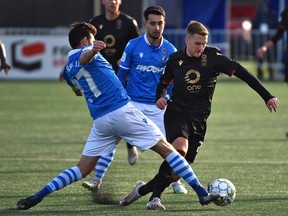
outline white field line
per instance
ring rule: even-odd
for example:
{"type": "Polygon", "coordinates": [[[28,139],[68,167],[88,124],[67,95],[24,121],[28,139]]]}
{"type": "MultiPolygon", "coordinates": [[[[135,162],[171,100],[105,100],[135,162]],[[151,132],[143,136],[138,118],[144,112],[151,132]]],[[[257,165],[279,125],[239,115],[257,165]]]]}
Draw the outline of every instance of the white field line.
{"type": "MultiPolygon", "coordinates": [[[[266,161],[268,160],[263,161],[259,160],[250,160],[242,161],[224,160],[219,161],[215,160],[197,160],[196,163],[202,163],[213,164],[211,163],[224,164],[228,163],[233,164],[264,164],[279,164],[279,165],[283,164],[288,164],[288,159],[287,161],[283,160],[274,160],[266,161]]],[[[80,159],[64,158],[0,158],[0,161],[45,161],[49,162],[50,161],[55,161],[74,162],[78,162],[79,160],[80,159]]],[[[145,159],[138,161],[141,163],[151,163],[160,162],[163,161],[159,159],[155,160],[155,159],[150,160],[146,160],[145,159]]],[[[115,159],[114,162],[120,162],[127,163],[127,160],[121,159],[115,159]]]]}

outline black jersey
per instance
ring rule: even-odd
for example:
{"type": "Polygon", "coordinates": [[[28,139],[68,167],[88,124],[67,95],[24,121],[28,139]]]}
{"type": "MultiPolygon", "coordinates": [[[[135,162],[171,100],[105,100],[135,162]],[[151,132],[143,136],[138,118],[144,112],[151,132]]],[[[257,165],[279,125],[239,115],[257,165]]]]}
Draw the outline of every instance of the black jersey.
{"type": "Polygon", "coordinates": [[[126,14],[121,12],[119,16],[114,20],[107,20],[104,14],[95,17],[91,19],[90,23],[96,27],[97,31],[96,37],[95,39],[104,41],[106,44],[106,48],[101,51],[101,53],[106,60],[112,65],[117,74],[118,68],[117,62],[121,57],[124,49],[129,40],[135,38],[139,36],[139,32],[137,23],[135,19],[126,14]]]}
{"type": "Polygon", "coordinates": [[[174,86],[171,99],[173,103],[173,105],[178,107],[188,114],[192,118],[202,120],[207,119],[210,114],[212,99],[217,81],[217,77],[221,72],[229,76],[234,75],[248,83],[252,88],[260,94],[262,98],[266,101],[273,97],[263,86],[256,77],[250,73],[237,62],[223,55],[222,54],[220,49],[208,45],[200,57],[189,57],[186,53],[186,49],[171,54],[165,68],[165,72],[161,77],[157,88],[156,99],[164,96],[167,88],[167,85],[173,81],[174,86]]]}

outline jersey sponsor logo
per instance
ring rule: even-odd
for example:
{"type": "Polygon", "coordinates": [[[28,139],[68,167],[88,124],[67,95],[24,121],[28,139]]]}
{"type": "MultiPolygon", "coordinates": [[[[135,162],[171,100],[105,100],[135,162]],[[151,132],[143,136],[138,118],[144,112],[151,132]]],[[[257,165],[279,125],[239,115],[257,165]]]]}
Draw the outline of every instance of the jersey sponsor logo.
{"type": "Polygon", "coordinates": [[[187,83],[193,84],[197,83],[200,79],[200,73],[198,71],[191,69],[193,70],[189,70],[186,74],[184,78],[187,83]]]}
{"type": "Polygon", "coordinates": [[[107,34],[104,38],[104,41],[107,47],[113,47],[115,45],[115,41],[116,41],[114,36],[110,34],[108,36],[107,34]]]}
{"type": "Polygon", "coordinates": [[[189,85],[188,87],[187,85],[187,90],[190,92],[194,92],[202,90],[201,89],[201,85],[189,85]]]}
{"type": "Polygon", "coordinates": [[[200,75],[199,71],[193,70],[189,70],[186,74],[184,78],[187,84],[192,84],[193,85],[188,85],[187,88],[187,89],[189,92],[193,92],[201,90],[201,85],[197,85],[196,83],[200,80],[200,75]]]}
{"type": "Polygon", "coordinates": [[[116,48],[113,48],[115,45],[116,40],[114,36],[112,35],[107,35],[104,37],[104,41],[106,45],[106,48],[102,51],[104,52],[106,56],[114,56],[117,51],[116,48]]]}
{"type": "Polygon", "coordinates": [[[136,69],[142,71],[147,72],[158,73],[162,73],[164,69],[164,67],[158,68],[160,67],[156,67],[152,65],[149,66],[145,65],[137,65],[136,69]]]}

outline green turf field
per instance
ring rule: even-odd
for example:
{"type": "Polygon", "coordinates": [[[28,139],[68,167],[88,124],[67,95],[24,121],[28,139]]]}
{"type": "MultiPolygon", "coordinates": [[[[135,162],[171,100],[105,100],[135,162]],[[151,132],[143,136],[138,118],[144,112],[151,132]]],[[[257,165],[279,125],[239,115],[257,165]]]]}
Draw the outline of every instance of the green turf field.
{"type": "MultiPolygon", "coordinates": [[[[32,81],[26,82],[1,80],[0,85],[0,215],[49,215],[53,216],[78,215],[128,215],[152,215],[156,213],[146,210],[146,203],[149,196],[144,197],[130,206],[124,207],[117,206],[118,201],[130,191],[137,180],[148,181],[157,172],[162,159],[151,150],[140,154],[138,162],[135,166],[129,166],[127,159],[126,147],[122,143],[118,148],[115,159],[104,180],[99,196],[101,201],[111,203],[110,205],[93,203],[89,192],[81,187],[81,181],[73,184],[60,191],[54,193],[44,199],[42,203],[27,211],[19,211],[15,210],[17,200],[32,194],[40,189],[60,172],[65,169],[76,164],[81,155],[85,140],[89,133],[92,122],[83,98],[75,96],[65,83],[32,81]]],[[[162,203],[167,207],[166,211],[157,213],[157,215],[207,215],[211,216],[260,215],[287,215],[288,209],[288,140],[285,135],[288,130],[288,86],[281,82],[265,82],[264,84],[280,99],[281,105],[276,113],[269,113],[260,97],[245,84],[234,80],[220,79],[215,93],[211,115],[208,121],[208,129],[205,142],[193,166],[194,170],[204,185],[213,179],[223,177],[231,180],[236,187],[237,191],[235,202],[226,207],[218,207],[213,204],[203,207],[198,202],[196,194],[190,187],[188,195],[174,195],[170,186],[162,196],[162,203]]]]}

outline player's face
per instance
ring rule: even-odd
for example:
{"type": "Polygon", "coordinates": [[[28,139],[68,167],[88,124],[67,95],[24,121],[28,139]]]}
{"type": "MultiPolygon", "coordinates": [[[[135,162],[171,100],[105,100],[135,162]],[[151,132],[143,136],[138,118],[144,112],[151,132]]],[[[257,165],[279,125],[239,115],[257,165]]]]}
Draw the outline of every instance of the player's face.
{"type": "Polygon", "coordinates": [[[112,14],[117,12],[118,10],[119,12],[119,8],[122,2],[121,0],[102,0],[102,4],[104,5],[107,12],[112,13],[112,14]]]}
{"type": "Polygon", "coordinates": [[[148,16],[148,20],[144,22],[144,27],[146,28],[148,36],[149,37],[154,40],[160,39],[162,36],[164,29],[165,25],[165,21],[163,16],[162,15],[158,15],[150,14],[148,16]]]}
{"type": "Polygon", "coordinates": [[[199,34],[195,34],[193,35],[187,34],[185,38],[185,42],[187,47],[186,52],[188,56],[193,57],[200,57],[202,53],[203,53],[208,41],[208,34],[207,36],[203,36],[199,34]]]}
{"type": "Polygon", "coordinates": [[[88,46],[94,44],[95,40],[94,36],[92,36],[94,35],[90,33],[90,38],[85,37],[85,39],[84,37],[82,41],[83,45],[84,46],[88,46]]]}

